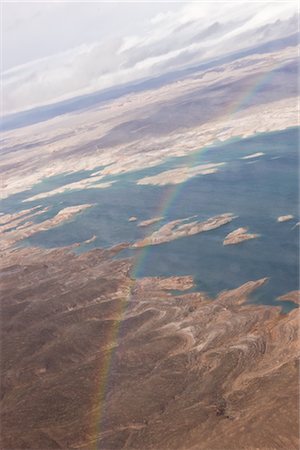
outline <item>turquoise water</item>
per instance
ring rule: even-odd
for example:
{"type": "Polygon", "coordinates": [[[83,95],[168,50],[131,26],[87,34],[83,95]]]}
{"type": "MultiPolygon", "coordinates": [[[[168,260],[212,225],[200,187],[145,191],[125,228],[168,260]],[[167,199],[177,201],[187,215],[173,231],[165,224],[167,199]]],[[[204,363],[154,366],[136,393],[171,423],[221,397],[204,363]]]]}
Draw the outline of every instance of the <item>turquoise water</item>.
{"type": "MultiPolygon", "coordinates": [[[[298,211],[298,129],[291,129],[280,132],[263,134],[247,139],[238,139],[206,148],[187,157],[172,158],[163,164],[154,168],[129,173],[114,178],[118,181],[107,189],[90,189],[64,194],[30,203],[21,203],[23,198],[87,177],[92,171],[51,178],[36,185],[32,190],[13,196],[3,202],[3,212],[11,212],[40,204],[51,207],[50,211],[35,219],[39,221],[52,216],[63,207],[84,203],[94,203],[94,206],[61,226],[31,237],[22,245],[36,245],[48,247],[61,246],[83,241],[96,234],[97,239],[89,245],[82,245],[78,251],[85,251],[94,247],[108,247],[121,242],[133,242],[161,226],[164,222],[197,214],[200,221],[228,211],[238,216],[234,221],[218,229],[155,246],[148,247],[134,271],[135,277],[193,274],[198,288],[214,296],[221,290],[236,287],[247,281],[270,276],[270,282],[256,292],[251,301],[272,304],[277,296],[298,288],[299,250],[297,219],[298,211]],[[217,173],[193,178],[179,186],[140,186],[135,183],[137,179],[182,165],[191,166],[209,162],[227,162],[217,173]],[[248,226],[250,232],[259,233],[262,237],[237,245],[223,247],[224,236],[239,226],[248,226]],[[138,228],[136,222],[128,222],[129,216],[135,216],[141,221],[158,215],[165,215],[165,220],[148,228],[138,228]],[[295,220],[277,224],[277,216],[293,213],[295,220]],[[242,160],[243,156],[264,151],[264,156],[249,160],[242,160]],[[167,210],[160,208],[165,199],[173,199],[167,210]]],[[[128,250],[121,255],[138,255],[141,250],[128,250]]],[[[286,311],[292,304],[283,303],[286,311]]]]}

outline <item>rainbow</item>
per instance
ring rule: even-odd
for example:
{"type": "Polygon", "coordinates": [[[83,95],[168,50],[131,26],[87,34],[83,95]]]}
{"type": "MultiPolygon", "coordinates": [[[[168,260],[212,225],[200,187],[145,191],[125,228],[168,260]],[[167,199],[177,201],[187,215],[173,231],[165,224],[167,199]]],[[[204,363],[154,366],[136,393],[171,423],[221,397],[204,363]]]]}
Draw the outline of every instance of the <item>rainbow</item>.
{"type": "Polygon", "coordinates": [[[108,388],[109,375],[111,368],[115,349],[118,347],[121,335],[121,325],[128,304],[131,298],[132,286],[130,286],[128,294],[118,305],[117,310],[115,313],[115,317],[107,334],[106,342],[103,347],[107,346],[107,351],[100,360],[95,383],[97,390],[95,398],[93,398],[92,411],[93,418],[92,421],[92,428],[90,431],[90,438],[94,443],[95,450],[100,448],[97,442],[101,432],[101,426],[105,411],[105,398],[108,388]]]}
{"type": "MultiPolygon", "coordinates": [[[[122,336],[122,323],[127,307],[131,300],[136,278],[143,267],[149,253],[149,247],[145,247],[138,250],[131,272],[132,282],[127,295],[123,302],[120,302],[116,316],[107,335],[107,344],[108,350],[99,365],[98,375],[95,382],[97,393],[94,398],[92,408],[94,412],[93,426],[91,432],[95,450],[101,449],[101,444],[100,439],[102,426],[105,415],[105,399],[108,387],[115,349],[117,348],[122,336]]],[[[257,95],[258,91],[265,85],[271,81],[276,71],[282,64],[278,63],[269,73],[258,74],[249,85],[247,90],[242,92],[234,98],[224,110],[221,117],[230,119],[257,95]]],[[[171,185],[167,187],[154,216],[167,217],[169,211],[186,183],[182,183],[177,185],[171,185]]],[[[185,165],[192,168],[198,156],[206,147],[203,147],[187,155],[185,159],[185,165]]],[[[214,142],[217,142],[217,137],[215,136],[214,142]]]]}

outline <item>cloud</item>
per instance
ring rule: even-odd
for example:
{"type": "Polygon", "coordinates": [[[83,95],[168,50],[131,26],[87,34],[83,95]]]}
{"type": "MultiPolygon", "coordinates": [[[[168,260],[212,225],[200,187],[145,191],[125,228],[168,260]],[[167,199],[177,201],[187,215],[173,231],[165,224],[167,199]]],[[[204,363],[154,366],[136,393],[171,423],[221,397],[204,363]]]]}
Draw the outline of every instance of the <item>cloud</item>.
{"type": "MultiPolygon", "coordinates": [[[[89,35],[83,33],[86,42],[68,49],[20,64],[5,71],[2,78],[3,90],[4,114],[12,113],[90,93],[114,86],[165,73],[169,71],[186,67],[248,47],[289,35],[297,31],[297,21],[295,15],[298,3],[253,3],[237,4],[229,3],[201,3],[181,4],[174,9],[171,4],[161,12],[151,10],[142,27],[134,23],[130,17],[130,8],[134,8],[136,4],[127,4],[126,15],[126,25],[121,29],[112,29],[110,33],[102,33],[99,40],[90,39],[96,35],[91,31],[89,35]],[[132,33],[129,32],[128,22],[132,21],[132,33]]],[[[52,7],[48,12],[49,16],[57,18],[63,12],[52,7]]],[[[95,27],[95,21],[88,20],[89,16],[85,10],[83,23],[95,27]]],[[[40,21],[38,11],[33,11],[34,20],[40,21]]],[[[12,21],[8,27],[13,28],[17,24],[12,21]]],[[[115,9],[107,11],[107,15],[115,13],[115,9]]],[[[47,15],[43,12],[43,22],[47,15]]]]}

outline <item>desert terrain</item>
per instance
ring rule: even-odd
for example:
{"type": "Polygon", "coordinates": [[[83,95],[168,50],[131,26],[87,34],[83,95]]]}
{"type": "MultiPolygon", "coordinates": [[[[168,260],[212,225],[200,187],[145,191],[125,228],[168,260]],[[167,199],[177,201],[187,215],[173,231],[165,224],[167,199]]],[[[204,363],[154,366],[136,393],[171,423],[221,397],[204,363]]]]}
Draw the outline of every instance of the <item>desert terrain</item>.
{"type": "Polygon", "coordinates": [[[297,268],[294,232],[299,223],[295,213],[294,171],[297,166],[292,152],[279,151],[272,133],[286,129],[286,141],[295,151],[295,127],[299,126],[297,112],[299,95],[297,81],[299,45],[287,44],[214,62],[204,69],[194,69],[180,76],[134,91],[129,84],[124,95],[42,121],[2,131],[0,159],[2,211],[0,217],[1,340],[1,448],[5,450],[33,449],[140,450],[298,450],[299,444],[299,293],[294,274],[297,268]],[[240,153],[213,161],[214,148],[233,142],[240,148],[248,137],[262,137],[260,145],[250,144],[240,153]],[[279,274],[292,286],[269,298],[265,290],[279,274]],[[154,276],[139,275],[145,255],[152,250],[154,276]],[[230,273],[230,289],[216,289],[216,295],[208,288],[224,281],[230,273]],[[269,157],[265,148],[268,134],[277,153],[269,157]],[[159,273],[167,268],[162,262],[164,248],[169,266],[168,277],[159,273]],[[196,156],[208,150],[207,161],[197,162],[196,156]],[[190,266],[180,266],[190,257],[190,266]],[[188,212],[193,199],[194,211],[188,212]],[[63,243],[69,237],[72,244],[63,243]]]}
{"type": "MultiPolygon", "coordinates": [[[[125,246],[121,246],[108,250],[95,250],[76,256],[69,247],[46,251],[36,248],[14,250],[1,263],[1,280],[4,299],[2,309],[2,396],[1,400],[2,448],[59,449],[205,449],[235,450],[261,448],[298,449],[298,387],[299,367],[298,316],[296,308],[288,314],[282,314],[280,307],[247,304],[247,296],[269,281],[265,279],[253,280],[231,291],[222,292],[215,300],[200,292],[188,292],[194,281],[189,277],[132,279],[129,274],[132,261],[112,258],[125,246]]],[[[287,294],[292,301],[297,293],[287,294]]]]}
{"type": "MultiPolygon", "coordinates": [[[[184,156],[217,141],[221,142],[236,137],[247,137],[259,132],[269,132],[297,125],[297,84],[294,77],[294,71],[297,64],[297,47],[288,47],[283,50],[266,54],[247,56],[156,88],[130,94],[76,114],[69,114],[29,126],[2,133],[2,147],[0,165],[2,176],[2,198],[27,190],[47,177],[73,173],[83,170],[95,171],[79,183],[71,183],[60,188],[60,192],[95,187],[109,187],[112,176],[161,164],[166,158],[184,156]],[[265,80],[263,95],[250,96],[265,80]]],[[[213,171],[220,167],[212,167],[193,169],[186,167],[174,174],[173,183],[194,175],[202,170],[213,171]]],[[[41,198],[59,193],[50,191],[41,198]]]]}

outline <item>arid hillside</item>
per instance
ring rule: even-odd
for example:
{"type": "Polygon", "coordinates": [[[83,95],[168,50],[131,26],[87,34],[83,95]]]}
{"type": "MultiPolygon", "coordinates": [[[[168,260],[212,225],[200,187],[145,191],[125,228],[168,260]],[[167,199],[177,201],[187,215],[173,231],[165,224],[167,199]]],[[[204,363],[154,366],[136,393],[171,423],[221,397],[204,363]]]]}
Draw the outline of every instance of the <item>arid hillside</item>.
{"type": "Polygon", "coordinates": [[[177,449],[203,450],[298,449],[298,413],[298,312],[295,308],[288,314],[281,314],[281,308],[247,304],[247,295],[268,281],[264,279],[249,282],[234,290],[221,293],[216,299],[210,299],[203,293],[189,291],[193,284],[191,277],[149,278],[135,280],[130,277],[131,261],[113,258],[124,246],[108,250],[93,250],[78,256],[67,248],[50,250],[34,249],[19,249],[9,253],[1,264],[2,305],[2,391],[1,404],[3,449],[106,449],[158,450],[177,449]]]}

